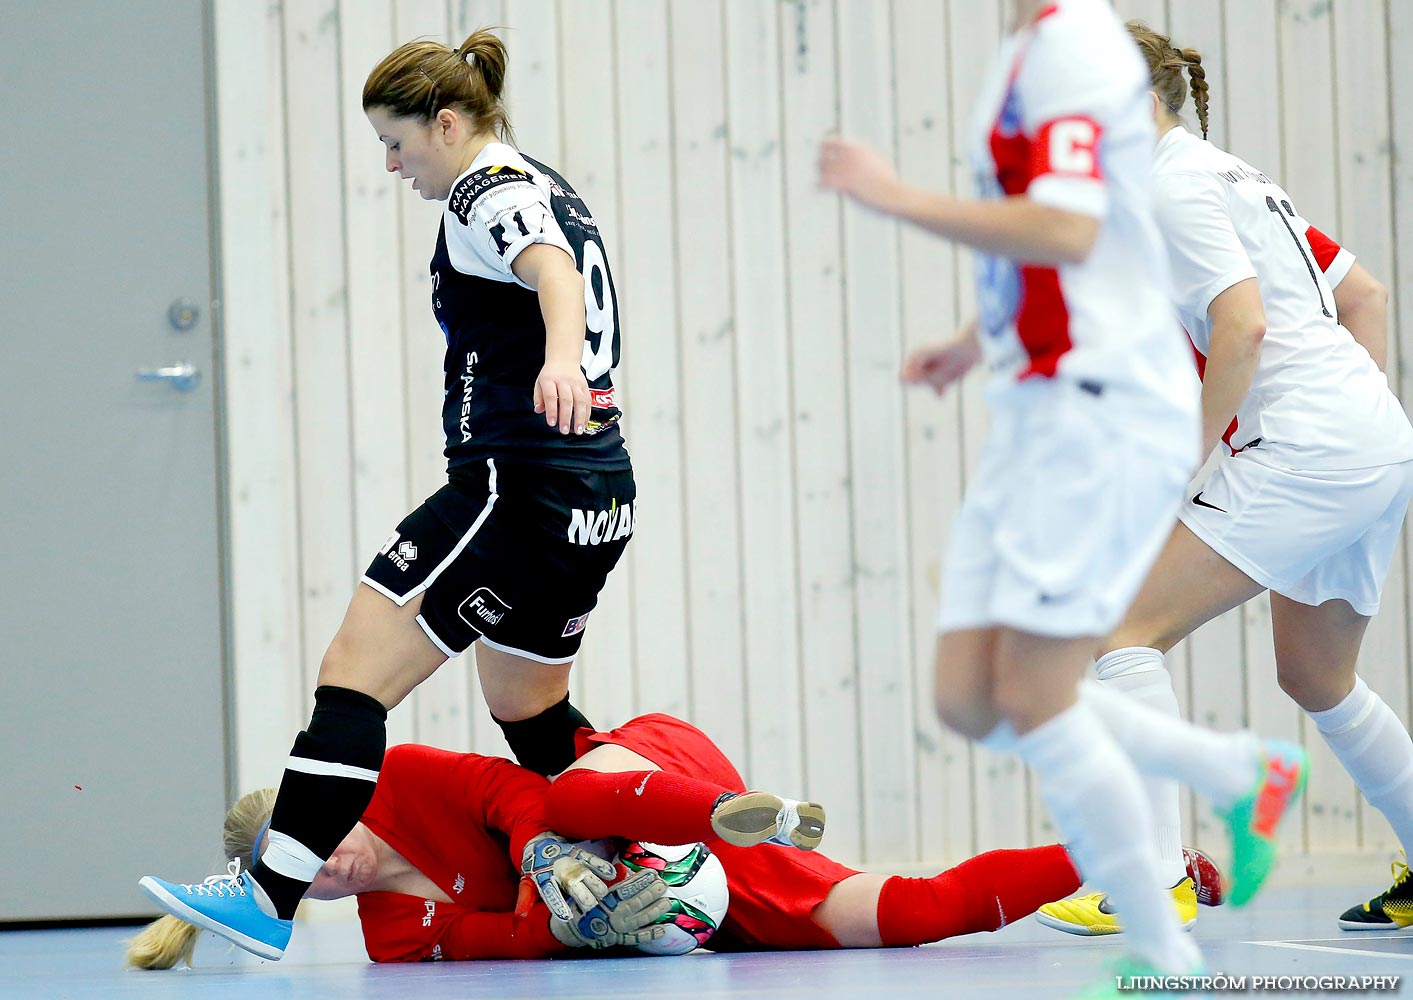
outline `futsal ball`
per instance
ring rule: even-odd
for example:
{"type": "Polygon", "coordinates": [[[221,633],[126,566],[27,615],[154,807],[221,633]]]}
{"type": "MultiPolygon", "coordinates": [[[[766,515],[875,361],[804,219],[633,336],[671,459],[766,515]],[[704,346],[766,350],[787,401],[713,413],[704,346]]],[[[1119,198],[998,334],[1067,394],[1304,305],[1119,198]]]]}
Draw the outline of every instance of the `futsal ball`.
{"type": "Polygon", "coordinates": [[[665,934],[657,940],[638,946],[638,950],[653,955],[684,955],[705,943],[719,927],[727,912],[729,895],[725,871],[719,859],[702,843],[672,846],[638,842],[631,842],[623,849],[616,860],[625,871],[625,878],[645,870],[657,871],[666,885],[671,908],[657,923],[666,926],[665,934]]]}

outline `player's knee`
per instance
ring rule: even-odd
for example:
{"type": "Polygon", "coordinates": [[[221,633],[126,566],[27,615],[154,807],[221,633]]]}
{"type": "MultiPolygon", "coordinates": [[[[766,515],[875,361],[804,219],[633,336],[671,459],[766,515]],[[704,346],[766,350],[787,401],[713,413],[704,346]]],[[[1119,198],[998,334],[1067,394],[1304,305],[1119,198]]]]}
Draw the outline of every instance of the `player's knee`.
{"type": "Polygon", "coordinates": [[[999,684],[995,694],[995,711],[997,720],[1006,720],[1018,732],[1026,732],[1055,713],[1043,690],[1029,686],[1013,684],[999,684]]]}
{"type": "Polygon", "coordinates": [[[944,726],[971,739],[982,739],[993,729],[997,720],[995,711],[989,702],[973,696],[961,695],[955,692],[940,690],[935,693],[934,703],[938,717],[944,726]]]}
{"type": "Polygon", "coordinates": [[[324,684],[345,682],[356,673],[356,645],[346,638],[344,633],[342,629],[334,635],[321,660],[318,683],[324,684]]]}
{"type": "Polygon", "coordinates": [[[1325,710],[1339,703],[1352,687],[1352,682],[1343,677],[1341,672],[1329,670],[1312,670],[1288,667],[1277,671],[1277,680],[1280,687],[1299,707],[1308,712],[1325,710]]]}

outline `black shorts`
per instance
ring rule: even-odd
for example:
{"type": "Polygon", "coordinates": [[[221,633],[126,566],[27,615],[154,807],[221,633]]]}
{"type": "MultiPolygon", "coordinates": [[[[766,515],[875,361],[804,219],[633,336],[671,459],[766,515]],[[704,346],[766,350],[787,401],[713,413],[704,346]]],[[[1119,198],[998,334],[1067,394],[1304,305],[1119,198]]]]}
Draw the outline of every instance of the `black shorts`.
{"type": "Polygon", "coordinates": [[[634,529],[636,492],[631,470],[602,472],[490,461],[458,470],[457,477],[404,519],[373,560],[361,580],[401,606],[423,593],[418,622],[431,640],[449,656],[457,655],[479,639],[493,648],[548,663],[569,663],[578,651],[587,620],[608,575],[621,556],[634,529]]]}

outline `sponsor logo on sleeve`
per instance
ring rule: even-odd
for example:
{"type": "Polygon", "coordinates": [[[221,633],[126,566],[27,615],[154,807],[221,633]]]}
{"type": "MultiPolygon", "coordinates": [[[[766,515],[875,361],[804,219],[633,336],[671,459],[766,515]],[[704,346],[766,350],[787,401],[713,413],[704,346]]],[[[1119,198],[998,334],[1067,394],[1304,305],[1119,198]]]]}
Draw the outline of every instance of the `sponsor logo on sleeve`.
{"type": "Polygon", "coordinates": [[[462,179],[453,189],[448,201],[448,208],[460,221],[464,225],[469,225],[469,220],[476,204],[484,195],[500,186],[512,183],[530,183],[528,175],[524,172],[510,166],[496,166],[484,171],[477,171],[462,179]]]}
{"type": "Polygon", "coordinates": [[[409,540],[402,540],[399,545],[400,533],[395,531],[379,550],[379,554],[385,557],[396,566],[399,570],[404,572],[409,568],[409,564],[417,558],[418,550],[415,544],[409,540]]]}
{"type": "Polygon", "coordinates": [[[425,906],[425,912],[422,918],[422,927],[431,927],[436,909],[436,902],[432,900],[424,900],[425,906]]]}
{"type": "Polygon", "coordinates": [[[565,204],[565,222],[580,228],[597,232],[597,224],[591,215],[579,212],[572,204],[565,204]]]}
{"type": "Polygon", "coordinates": [[[501,212],[489,229],[498,254],[503,257],[524,238],[544,233],[544,212],[537,206],[518,208],[513,206],[501,212]]]}

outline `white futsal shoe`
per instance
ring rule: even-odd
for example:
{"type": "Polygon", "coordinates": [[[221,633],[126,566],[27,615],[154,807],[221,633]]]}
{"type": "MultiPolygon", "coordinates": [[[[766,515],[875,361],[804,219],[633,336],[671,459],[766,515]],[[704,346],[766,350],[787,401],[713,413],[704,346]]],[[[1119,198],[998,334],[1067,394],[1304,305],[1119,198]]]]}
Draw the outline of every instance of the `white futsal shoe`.
{"type": "Polygon", "coordinates": [[[764,843],[771,843],[814,851],[823,837],[826,811],[817,803],[785,799],[767,792],[749,791],[721,799],[712,810],[711,821],[714,832],[726,843],[741,847],[749,847],[764,843]]]}

